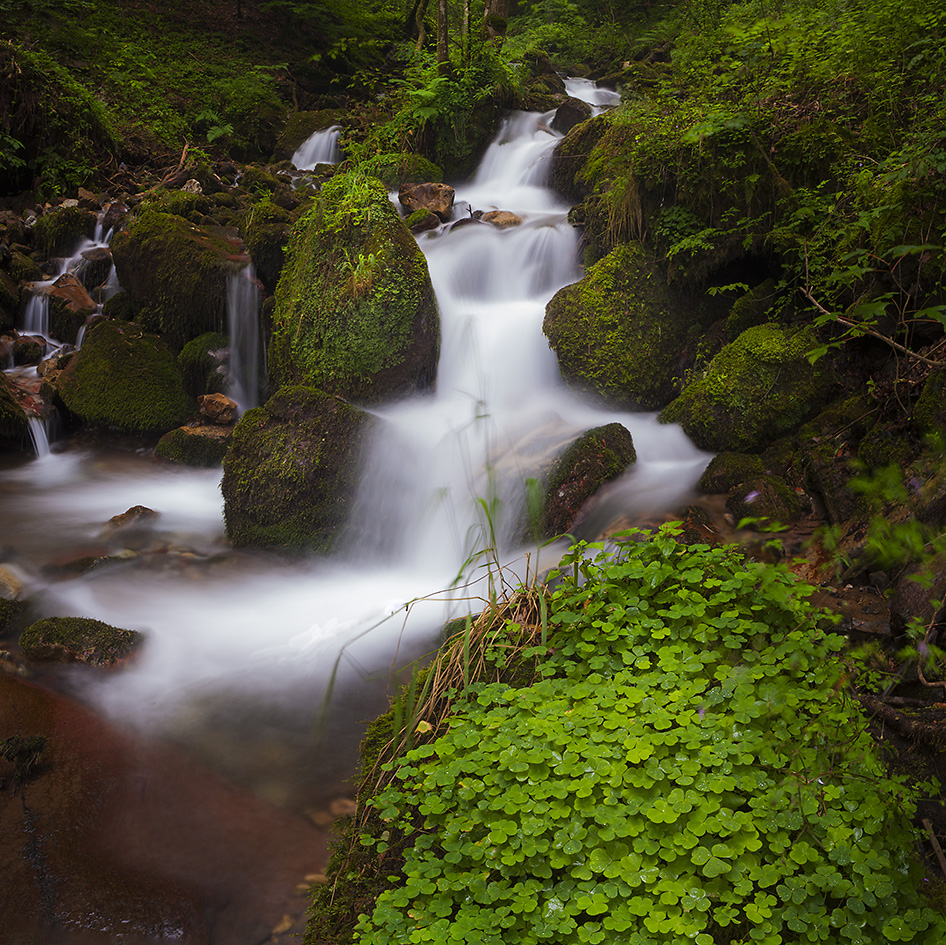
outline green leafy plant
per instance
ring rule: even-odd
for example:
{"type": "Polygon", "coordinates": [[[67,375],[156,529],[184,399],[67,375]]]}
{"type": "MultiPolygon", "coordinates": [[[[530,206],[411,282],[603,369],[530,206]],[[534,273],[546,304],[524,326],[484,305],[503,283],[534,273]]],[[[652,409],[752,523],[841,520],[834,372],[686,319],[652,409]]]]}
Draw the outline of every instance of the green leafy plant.
{"type": "MultiPolygon", "coordinates": [[[[443,726],[412,717],[413,732],[430,738],[392,762],[388,782],[371,802],[384,832],[364,840],[382,855],[396,838],[407,838],[402,871],[359,924],[356,942],[518,942],[739,943],[942,941],[946,922],[917,892],[919,876],[910,858],[913,797],[901,781],[888,775],[873,749],[861,716],[841,690],[840,640],[826,631],[825,619],[805,601],[810,589],[794,582],[784,569],[747,562],[732,549],[680,545],[665,529],[655,536],[627,535],[620,547],[578,546],[564,560],[548,607],[549,640],[527,650],[538,661],[531,686],[508,680],[470,682],[443,726]]],[[[520,625],[508,620],[504,636],[515,641],[520,625]]]]}

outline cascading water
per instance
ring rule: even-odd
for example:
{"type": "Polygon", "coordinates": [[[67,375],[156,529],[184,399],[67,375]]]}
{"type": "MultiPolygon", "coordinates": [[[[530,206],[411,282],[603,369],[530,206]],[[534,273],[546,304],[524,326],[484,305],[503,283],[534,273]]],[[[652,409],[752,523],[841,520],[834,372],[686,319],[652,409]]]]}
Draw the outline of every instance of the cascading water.
{"type": "MultiPolygon", "coordinates": [[[[489,208],[513,211],[523,222],[506,230],[472,220],[461,227],[446,226],[421,238],[441,309],[443,344],[436,391],[379,408],[379,434],[369,453],[343,551],[336,558],[289,562],[248,554],[225,556],[218,472],[141,465],[127,455],[111,471],[90,473],[89,457],[54,455],[64,473],[53,489],[24,476],[4,483],[26,525],[12,536],[34,566],[34,586],[46,614],[81,614],[146,632],[149,642],[134,666],[93,683],[82,677],[89,698],[126,721],[135,718],[187,740],[224,767],[251,765],[251,725],[245,712],[265,717],[265,743],[271,755],[274,730],[296,726],[300,742],[288,755],[287,769],[309,756],[312,724],[340,651],[339,691],[381,692],[395,656],[415,655],[434,642],[438,628],[460,608],[478,609],[475,587],[457,590],[453,582],[490,531],[497,531],[505,561],[519,559],[525,482],[582,430],[618,419],[632,432],[639,459],[624,483],[642,515],[673,506],[689,491],[707,461],[677,427],[659,425],[653,416],[602,412],[565,389],[541,330],[545,304],[558,288],[578,277],[576,233],[566,220],[567,208],[542,184],[556,136],[548,130],[548,115],[516,114],[507,119],[473,181],[457,190],[458,217],[489,208]],[[160,512],[151,540],[164,551],[133,566],[95,570],[75,580],[46,584],[42,576],[45,536],[31,525],[41,518],[57,522],[56,547],[94,537],[108,517],[140,503],[160,512]],[[224,727],[237,723],[231,757],[220,759],[224,727]]],[[[333,751],[351,758],[351,745],[334,743],[333,751]]],[[[475,568],[466,568],[465,581],[478,577],[475,568]]],[[[314,777],[325,780],[324,758],[314,777]]],[[[280,765],[266,764],[267,779],[280,765]]]]}
{"type": "Polygon", "coordinates": [[[254,267],[251,263],[242,269],[229,275],[227,285],[227,309],[230,350],[229,374],[230,380],[228,393],[243,412],[258,405],[261,358],[264,354],[259,321],[260,295],[254,267]]]}
{"type": "Polygon", "coordinates": [[[572,97],[586,102],[591,105],[595,115],[620,103],[620,93],[606,88],[598,87],[594,81],[582,78],[565,78],[564,83],[566,92],[572,97]]]}
{"type": "Polygon", "coordinates": [[[34,451],[37,459],[41,460],[51,455],[50,443],[46,423],[44,420],[38,417],[28,417],[28,426],[31,439],[34,447],[34,451]]]}
{"type": "Polygon", "coordinates": [[[340,160],[339,141],[341,129],[339,125],[315,132],[296,150],[291,159],[291,163],[299,170],[312,170],[319,164],[335,164],[340,160]]]}

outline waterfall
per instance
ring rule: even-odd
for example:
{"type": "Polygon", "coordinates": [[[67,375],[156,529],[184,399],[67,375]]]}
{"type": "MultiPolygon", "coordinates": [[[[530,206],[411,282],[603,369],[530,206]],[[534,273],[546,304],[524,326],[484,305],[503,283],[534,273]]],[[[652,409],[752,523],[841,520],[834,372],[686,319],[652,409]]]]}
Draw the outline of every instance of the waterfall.
{"type": "Polygon", "coordinates": [[[230,342],[229,395],[243,411],[258,405],[262,343],[259,321],[260,295],[254,266],[251,261],[246,267],[229,275],[227,283],[227,306],[228,330],[230,342]]]}
{"type": "Polygon", "coordinates": [[[37,460],[51,455],[50,445],[46,422],[42,418],[31,416],[28,419],[28,427],[37,460]]]}
{"type": "Polygon", "coordinates": [[[291,159],[291,163],[299,170],[312,170],[319,164],[337,164],[341,157],[338,144],[341,130],[341,126],[333,126],[327,129],[317,131],[312,135],[296,150],[291,159]]]}
{"type": "Polygon", "coordinates": [[[35,334],[47,336],[49,331],[49,296],[43,290],[51,284],[50,282],[39,282],[33,284],[32,293],[24,311],[23,332],[27,334],[35,334]]]}
{"type": "Polygon", "coordinates": [[[606,109],[614,107],[620,103],[620,94],[612,90],[598,87],[594,81],[582,78],[566,78],[564,82],[565,88],[569,96],[576,98],[591,105],[594,114],[599,114],[606,109]]]}

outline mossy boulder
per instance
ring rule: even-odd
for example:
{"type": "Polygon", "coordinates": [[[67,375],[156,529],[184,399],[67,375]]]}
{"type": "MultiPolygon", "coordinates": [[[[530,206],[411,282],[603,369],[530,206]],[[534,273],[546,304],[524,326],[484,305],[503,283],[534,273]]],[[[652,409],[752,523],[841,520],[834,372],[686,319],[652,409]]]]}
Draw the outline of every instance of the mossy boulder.
{"type": "Polygon", "coordinates": [[[734,340],[746,329],[768,322],[767,312],[775,295],[775,280],[767,279],[735,301],[726,320],[726,335],[729,340],[734,340]]]}
{"type": "Polygon", "coordinates": [[[720,494],[725,493],[751,479],[763,475],[765,471],[762,459],[758,455],[730,452],[721,452],[710,461],[697,484],[697,491],[709,494],[720,494]]]}
{"type": "Polygon", "coordinates": [[[285,247],[289,239],[293,220],[289,212],[268,199],[264,199],[257,202],[244,214],[241,225],[241,235],[255,265],[259,278],[271,293],[275,290],[285,262],[285,247]]]}
{"type": "Polygon", "coordinates": [[[102,319],[89,326],[81,349],[73,354],[57,380],[58,395],[68,411],[86,424],[127,433],[162,433],[181,425],[195,407],[185,390],[182,377],[173,354],[161,339],[145,332],[138,325],[102,319]]]}
{"type": "Polygon", "coordinates": [[[288,257],[277,291],[269,358],[270,374],[274,389],[291,384],[306,384],[360,402],[375,402],[429,386],[434,379],[440,346],[439,315],[425,259],[376,178],[344,173],[333,178],[293,228],[288,257]]]}
{"type": "Polygon", "coordinates": [[[8,331],[14,328],[20,305],[20,289],[16,282],[8,272],[0,270],[0,331],[8,331]]]}
{"type": "Polygon", "coordinates": [[[355,493],[359,464],[367,434],[373,423],[371,416],[339,398],[311,388],[297,386],[279,390],[264,406],[247,411],[238,423],[225,459],[222,486],[226,532],[233,545],[328,552],[345,520],[355,493]]]}
{"type": "Polygon", "coordinates": [[[212,467],[221,465],[228,449],[232,438],[233,428],[209,424],[203,424],[192,426],[183,426],[164,434],[155,446],[154,454],[157,458],[176,464],[200,467],[212,467]]]}
{"type": "Polygon", "coordinates": [[[831,388],[831,373],[824,360],[811,364],[807,353],[818,344],[810,329],[792,329],[773,324],[766,324],[748,329],[716,355],[699,378],[693,381],[660,415],[661,422],[679,423],[697,446],[703,449],[742,452],[758,452],[778,437],[794,430],[823,405],[831,388]]]}
{"type": "Polygon", "coordinates": [[[727,498],[726,507],[737,525],[744,519],[751,519],[762,529],[775,525],[790,525],[798,519],[801,509],[801,503],[794,489],[781,477],[772,475],[761,475],[748,480],[733,489],[727,498]]]}
{"type": "Polygon", "coordinates": [[[575,440],[556,463],[548,478],[541,526],[543,537],[551,537],[569,532],[584,504],[606,483],[618,479],[637,458],[631,434],[622,424],[615,422],[588,431],[575,440]]]}
{"type": "Polygon", "coordinates": [[[10,385],[5,375],[0,372],[0,442],[18,443],[28,439],[29,434],[27,417],[25,412],[14,395],[10,385]]]}
{"type": "Polygon", "coordinates": [[[570,201],[579,201],[588,196],[593,189],[593,183],[585,172],[589,156],[595,146],[610,128],[611,120],[608,115],[602,115],[574,125],[554,150],[549,181],[551,187],[570,201]]]}
{"type": "Polygon", "coordinates": [[[145,330],[159,333],[176,352],[187,342],[208,331],[224,331],[226,327],[227,276],[245,263],[239,243],[230,242],[207,229],[199,227],[176,215],[149,209],[141,213],[129,230],[117,234],[111,245],[116,271],[133,316],[145,330]]]}
{"type": "Polygon", "coordinates": [[[422,155],[406,152],[381,153],[357,165],[357,171],[376,177],[390,190],[398,189],[407,183],[443,182],[443,172],[441,168],[422,155]]]}
{"type": "Polygon", "coordinates": [[[6,634],[14,625],[25,609],[25,604],[21,601],[0,596],[0,637],[6,634]]]}
{"type": "Polygon", "coordinates": [[[126,659],[143,640],[142,635],[135,631],[115,627],[98,620],[79,617],[53,617],[40,620],[30,625],[20,636],[19,643],[25,657],[32,662],[84,663],[96,666],[111,666],[126,659]]]}
{"type": "Polygon", "coordinates": [[[547,305],[543,329],[559,361],[561,374],[570,385],[598,393],[609,403],[630,409],[657,410],[672,400],[701,327],[710,319],[709,306],[668,286],[664,275],[639,244],[629,243],[618,247],[588,270],[583,280],[561,289],[547,305]]]}
{"type": "Polygon", "coordinates": [[[226,382],[226,369],[225,364],[228,357],[229,338],[220,332],[207,332],[188,342],[181,350],[176,359],[183,378],[185,389],[190,397],[195,399],[201,394],[225,392],[226,382]]]}
{"type": "Polygon", "coordinates": [[[76,206],[55,210],[39,218],[34,226],[34,243],[37,251],[45,258],[63,255],[75,249],[83,238],[90,238],[94,234],[96,222],[96,214],[76,206]]]}

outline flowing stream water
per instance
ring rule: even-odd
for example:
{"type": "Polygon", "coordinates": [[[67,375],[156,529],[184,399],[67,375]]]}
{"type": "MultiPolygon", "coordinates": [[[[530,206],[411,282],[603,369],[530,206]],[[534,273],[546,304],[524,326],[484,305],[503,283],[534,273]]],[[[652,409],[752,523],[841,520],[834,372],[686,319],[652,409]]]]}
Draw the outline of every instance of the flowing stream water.
{"type": "Polygon", "coordinates": [[[525,483],[583,430],[616,420],[633,434],[639,460],[615,489],[624,512],[643,517],[681,504],[708,461],[677,427],[658,424],[654,416],[606,411],[565,388],[541,330],[545,305],[557,289],[579,277],[579,236],[566,220],[567,208],[544,184],[556,137],[548,128],[549,115],[515,113],[505,120],[473,180],[457,187],[457,226],[449,224],[420,238],[441,307],[443,342],[436,390],[378,408],[380,430],[366,460],[359,496],[340,551],[334,557],[291,561],[228,549],[223,532],[219,471],[173,468],[153,462],[147,448],[108,452],[79,438],[65,443],[42,461],[0,471],[0,499],[7,547],[15,549],[17,566],[44,614],[84,615],[145,632],[149,641],[135,664],[122,672],[93,678],[77,671],[73,685],[103,712],[180,740],[233,778],[275,802],[295,807],[349,775],[361,722],[383,707],[393,665],[431,649],[446,618],[481,608],[483,573],[476,554],[495,532],[501,557],[519,576],[540,566],[535,546],[521,545],[525,483]],[[136,558],[65,580],[51,580],[44,567],[65,549],[111,546],[103,522],[139,503],[160,513],[154,525],[130,544],[136,558]],[[472,220],[472,210],[512,210],[522,225],[504,229],[472,220]],[[326,717],[319,712],[331,678],[334,707],[326,717]],[[327,736],[316,749],[312,735],[322,720],[327,736]]]}

